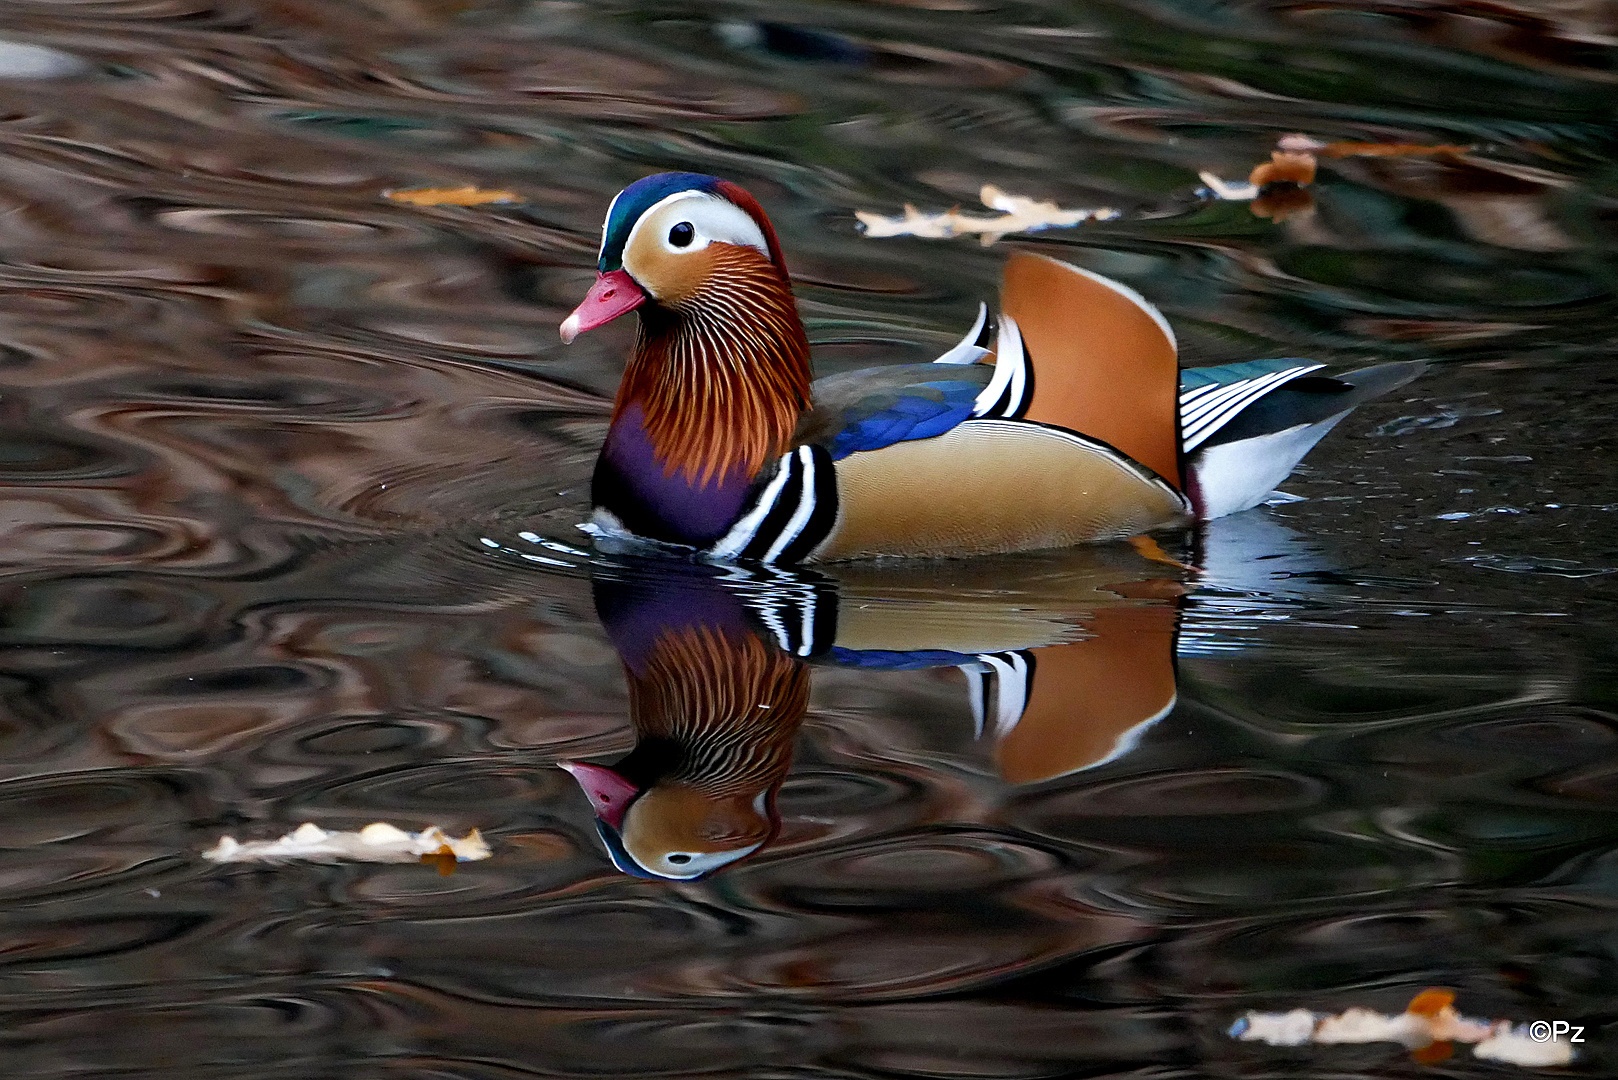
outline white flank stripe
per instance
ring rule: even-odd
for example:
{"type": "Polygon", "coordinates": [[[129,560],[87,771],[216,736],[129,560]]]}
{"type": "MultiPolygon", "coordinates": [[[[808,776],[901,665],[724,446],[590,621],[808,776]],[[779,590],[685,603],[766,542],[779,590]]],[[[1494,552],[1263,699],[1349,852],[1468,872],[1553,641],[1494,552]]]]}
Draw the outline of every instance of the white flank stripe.
{"type": "Polygon", "coordinates": [[[1180,401],[1182,410],[1202,395],[1220,388],[1218,383],[1209,383],[1180,393],[1180,401]]]}
{"type": "Polygon", "coordinates": [[[769,597],[761,597],[751,605],[760,619],[775,637],[777,646],[785,652],[793,651],[791,642],[777,606],[769,597]]]}
{"type": "Polygon", "coordinates": [[[1013,673],[1010,677],[1001,678],[998,695],[996,725],[997,734],[1002,738],[1011,732],[1020,721],[1027,705],[1028,681],[1028,667],[1026,657],[1011,652],[1008,657],[1013,673]]]}
{"type": "Polygon", "coordinates": [[[1028,365],[1026,353],[1022,348],[1019,333],[1018,356],[1018,362],[1013,372],[1007,410],[1004,415],[1010,416],[1015,415],[1022,406],[1026,390],[1026,378],[1028,365]]]}
{"type": "Polygon", "coordinates": [[[996,678],[996,695],[994,725],[997,736],[1003,737],[1019,723],[1026,706],[1027,661],[1017,653],[992,654],[978,654],[978,658],[994,671],[996,678]]]}
{"type": "Polygon", "coordinates": [[[788,454],[781,459],[775,476],[760,495],[754,507],[735,524],[730,531],[709,549],[709,555],[722,558],[733,558],[753,540],[757,530],[774,505],[782,490],[789,480],[795,458],[795,454],[788,454]]]}
{"type": "Polygon", "coordinates": [[[1234,404],[1253,399],[1254,395],[1260,395],[1279,382],[1275,375],[1283,373],[1273,373],[1267,376],[1234,384],[1227,393],[1220,395],[1218,400],[1199,407],[1190,418],[1189,424],[1183,425],[1190,430],[1194,430],[1202,426],[1234,404]]]}
{"type": "Polygon", "coordinates": [[[973,363],[986,354],[987,350],[978,347],[974,343],[984,327],[987,316],[987,305],[980,302],[977,318],[972,327],[958,343],[936,359],[935,363],[962,365],[973,363]]]}
{"type": "Polygon", "coordinates": [[[1253,380],[1253,386],[1239,397],[1203,417],[1183,432],[1182,437],[1184,449],[1188,451],[1193,449],[1215,433],[1248,406],[1274,389],[1307,372],[1319,369],[1322,365],[1313,365],[1283,370],[1265,379],[1253,380]]]}
{"type": "Polygon", "coordinates": [[[1183,413],[1182,422],[1186,424],[1195,424],[1199,419],[1220,408],[1223,404],[1248,392],[1256,386],[1261,387],[1274,381],[1277,376],[1285,374],[1284,372],[1277,372],[1237,382],[1222,387],[1217,391],[1197,401],[1194,406],[1183,413]]]}
{"type": "Polygon", "coordinates": [[[1003,693],[1003,688],[1011,675],[1010,666],[1002,657],[992,654],[978,654],[978,659],[988,666],[994,675],[997,694],[997,699],[995,705],[995,731],[1000,734],[999,716],[1001,711],[998,694],[1003,693]]]}
{"type": "Polygon", "coordinates": [[[816,506],[815,481],[815,465],[811,448],[804,446],[795,452],[803,466],[800,498],[796,510],[784,529],[765,554],[763,561],[772,563],[789,544],[793,542],[808,524],[816,506]]]}

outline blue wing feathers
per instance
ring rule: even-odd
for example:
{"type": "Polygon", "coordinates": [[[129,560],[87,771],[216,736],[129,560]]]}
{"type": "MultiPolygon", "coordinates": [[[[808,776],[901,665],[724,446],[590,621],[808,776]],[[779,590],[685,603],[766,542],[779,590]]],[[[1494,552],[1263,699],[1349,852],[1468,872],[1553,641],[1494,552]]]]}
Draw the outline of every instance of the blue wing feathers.
{"type": "Polygon", "coordinates": [[[985,365],[946,365],[922,364],[851,373],[818,382],[815,387],[816,406],[809,425],[801,431],[799,441],[824,445],[836,461],[858,452],[878,449],[900,442],[933,437],[945,433],[971,417],[978,395],[988,381],[989,371],[985,365]]]}
{"type": "Polygon", "coordinates": [[[871,415],[838,432],[829,447],[832,458],[838,460],[857,452],[877,449],[899,442],[932,437],[945,433],[971,416],[972,403],[962,406],[940,401],[906,399],[892,407],[871,415]]]}

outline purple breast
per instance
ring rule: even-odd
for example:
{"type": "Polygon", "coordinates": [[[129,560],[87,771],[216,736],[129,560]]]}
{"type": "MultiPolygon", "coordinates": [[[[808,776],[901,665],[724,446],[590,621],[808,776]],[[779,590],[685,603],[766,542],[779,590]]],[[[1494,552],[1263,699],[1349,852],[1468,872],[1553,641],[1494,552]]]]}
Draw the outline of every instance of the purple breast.
{"type": "Polygon", "coordinates": [[[740,467],[700,485],[686,477],[682,471],[667,472],[644,428],[644,414],[639,404],[630,404],[615,419],[596,465],[592,486],[592,503],[611,512],[631,531],[641,536],[703,548],[721,538],[741,515],[754,482],[740,467]]]}
{"type": "Polygon", "coordinates": [[[694,631],[717,633],[736,643],[758,635],[738,593],[716,584],[713,578],[695,576],[694,569],[676,563],[671,571],[654,579],[625,582],[600,575],[592,583],[597,612],[626,666],[637,676],[645,676],[650,658],[658,641],[694,631]]]}

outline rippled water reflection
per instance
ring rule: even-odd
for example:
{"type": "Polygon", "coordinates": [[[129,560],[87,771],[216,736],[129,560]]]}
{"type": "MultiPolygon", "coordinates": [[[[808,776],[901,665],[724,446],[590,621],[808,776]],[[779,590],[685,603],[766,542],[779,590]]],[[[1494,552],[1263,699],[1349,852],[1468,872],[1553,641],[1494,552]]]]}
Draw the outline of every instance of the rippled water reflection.
{"type": "Polygon", "coordinates": [[[1272,1076],[1498,1072],[1465,1056],[1420,1067],[1395,1046],[1266,1048],[1224,1034],[1245,1009],[1399,1007],[1425,985],[1450,986],[1468,1015],[1586,1024],[1580,1072],[1608,1074],[1618,958],[1618,770],[1611,629],[1618,574],[1613,439],[1614,22],[1605,4],[980,3],[970,0],[823,5],[203,0],[17,1],[1,13],[0,182],[0,666],[1,1055],[13,1076],[1272,1076]],[[960,333],[1011,244],[1028,244],[1125,280],[1166,309],[1190,364],[1294,354],[1342,364],[1427,356],[1440,362],[1422,382],[1354,414],[1287,486],[1301,501],[1221,521],[1170,552],[1207,570],[1195,577],[1111,549],[889,573],[852,569],[763,591],[894,614],[861,647],[963,625],[1046,658],[1056,704],[1008,726],[974,714],[969,678],[947,663],[895,671],[814,657],[801,729],[771,728],[791,766],[766,778],[776,822],[750,857],[698,882],[641,881],[613,869],[581,791],[556,760],[617,761],[651,730],[628,699],[618,636],[597,619],[603,595],[670,596],[670,571],[570,552],[627,331],[594,333],[564,352],[554,327],[589,282],[601,212],[616,189],[661,167],[725,173],[756,192],[780,228],[821,372],[931,356],[960,333]],[[304,821],[350,829],[375,821],[485,832],[495,856],[443,877],[429,865],[214,867],[198,858],[221,835],[273,837],[304,821]],[[1241,177],[1288,131],[1335,139],[1476,145],[1468,158],[1323,161],[1312,210],[1275,221],[1195,195],[1200,170],[1241,177]],[[1117,206],[1120,218],[1001,242],[864,239],[852,213],[972,204],[982,183],[1075,206],[1117,206]],[[518,192],[520,207],[418,208],[384,200],[384,189],[466,184],[518,192]],[[1177,702],[1152,722],[1148,684],[1177,702]]]}

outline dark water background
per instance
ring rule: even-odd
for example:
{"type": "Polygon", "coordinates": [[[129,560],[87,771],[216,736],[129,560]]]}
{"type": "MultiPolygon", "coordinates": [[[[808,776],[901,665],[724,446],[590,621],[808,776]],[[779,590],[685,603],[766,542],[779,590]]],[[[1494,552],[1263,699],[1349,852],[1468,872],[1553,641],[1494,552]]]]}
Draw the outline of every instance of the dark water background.
{"type": "MultiPolygon", "coordinates": [[[[1223,1034],[1244,1009],[1400,1007],[1425,985],[1450,986],[1467,1015],[1587,1024],[1579,1073],[1610,1076],[1618,975],[1618,754],[1613,631],[1618,582],[1614,253],[1618,223],[1618,22],[1608,4],[1179,2],[593,3],[456,0],[14,0],[0,5],[0,36],[80,57],[54,78],[0,78],[0,1062],[11,1077],[1059,1077],[1495,1075],[1466,1055],[1424,1067],[1391,1046],[1264,1049],[1223,1034]],[[1125,280],[1165,309],[1191,365],[1294,354],[1337,364],[1431,357],[1432,374],[1347,421],[1285,488],[1308,500],[1240,516],[1170,548],[1208,566],[1182,604],[1178,707],[1116,762],[1022,787],[999,778],[953,669],[887,673],[821,667],[780,804],[783,835],[760,856],[694,885],[633,880],[606,862],[582,796],[554,760],[622,754],[632,743],[621,667],[594,614],[586,558],[523,561],[522,529],[577,545],[586,481],[630,329],[616,325],[562,349],[554,327],[588,285],[602,211],[620,186],[665,167],[720,173],[752,189],[779,227],[821,371],[936,355],[991,293],[1008,244],[1025,244],[1125,280]],[[223,833],[270,838],[304,821],[352,829],[374,820],[485,831],[495,855],[445,878],[426,866],[213,867],[197,857],[223,833]],[[1471,159],[1348,159],[1323,165],[1313,212],[1275,223],[1193,194],[1201,168],[1239,179],[1288,131],[1335,139],[1476,144],[1471,159]],[[861,238],[851,212],[974,205],[982,182],[1071,206],[1114,205],[1120,219],[998,244],[861,238]],[[521,208],[421,208],[387,202],[384,189],[469,184],[518,192],[521,208]]],[[[1004,562],[1010,608],[1033,563],[1004,562]]]]}

